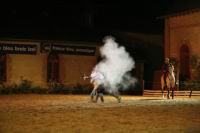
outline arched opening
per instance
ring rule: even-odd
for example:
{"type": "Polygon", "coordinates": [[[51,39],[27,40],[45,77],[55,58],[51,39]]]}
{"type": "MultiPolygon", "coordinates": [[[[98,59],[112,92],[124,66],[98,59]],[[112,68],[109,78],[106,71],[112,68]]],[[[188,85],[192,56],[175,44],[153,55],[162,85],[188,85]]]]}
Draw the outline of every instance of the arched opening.
{"type": "Polygon", "coordinates": [[[190,67],[189,69],[190,55],[189,57],[190,53],[188,46],[185,44],[181,46],[180,51],[180,80],[183,81],[190,79],[190,67]]]}
{"type": "Polygon", "coordinates": [[[48,83],[49,81],[53,81],[56,82],[54,81],[58,82],[59,80],[59,58],[58,54],[52,53],[50,53],[48,57],[48,59],[47,63],[48,61],[47,66],[47,79],[48,83]]]}
{"type": "Polygon", "coordinates": [[[6,55],[5,54],[1,55],[3,54],[0,54],[0,83],[7,81],[6,80],[6,55]]]}

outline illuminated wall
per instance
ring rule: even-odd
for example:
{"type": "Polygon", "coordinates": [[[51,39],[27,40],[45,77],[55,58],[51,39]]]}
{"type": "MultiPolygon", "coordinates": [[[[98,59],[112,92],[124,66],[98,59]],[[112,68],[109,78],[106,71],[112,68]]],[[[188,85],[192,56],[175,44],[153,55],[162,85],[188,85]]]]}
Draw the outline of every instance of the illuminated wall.
{"type": "MultiPolygon", "coordinates": [[[[43,43],[39,41],[5,41],[1,40],[0,43],[0,50],[1,54],[6,54],[6,79],[5,84],[10,85],[14,83],[19,84],[23,78],[23,80],[31,80],[34,86],[47,87],[47,79],[48,75],[47,73],[48,63],[47,59],[48,59],[49,52],[47,47],[46,51],[42,49],[43,43]],[[34,46],[34,52],[27,51],[30,46],[34,46]]],[[[97,50],[92,53],[93,54],[87,55],[86,51],[87,53],[88,47],[94,49],[98,48],[98,46],[83,44],[85,45],[76,44],[78,45],[71,45],[74,50],[79,52],[67,54],[69,53],[61,50],[69,48],[67,46],[68,43],[61,43],[63,44],[53,42],[54,49],[54,53],[58,55],[59,61],[58,81],[66,86],[74,86],[78,84],[85,85],[89,84],[89,81],[84,81],[82,77],[85,74],[90,74],[91,70],[95,65],[97,61],[98,54],[97,50]],[[57,48],[57,44],[59,45],[57,48]]],[[[53,46],[51,50],[52,52],[53,46]]]]}
{"type": "Polygon", "coordinates": [[[189,79],[193,79],[194,77],[194,73],[192,69],[193,69],[191,65],[191,58],[195,56],[199,58],[200,58],[200,18],[200,11],[195,11],[193,12],[189,12],[181,14],[182,13],[172,16],[170,16],[165,18],[165,46],[164,44],[165,57],[175,58],[179,63],[177,70],[179,73],[179,75],[185,75],[189,79]]]}
{"type": "Polygon", "coordinates": [[[89,82],[88,80],[84,81],[83,78],[83,76],[84,74],[89,75],[96,63],[96,57],[92,56],[86,57],[88,56],[84,56],[66,55],[61,55],[60,58],[60,78],[61,82],[70,86],[73,86],[78,84],[76,83],[84,84],[88,84],[89,82]]]}

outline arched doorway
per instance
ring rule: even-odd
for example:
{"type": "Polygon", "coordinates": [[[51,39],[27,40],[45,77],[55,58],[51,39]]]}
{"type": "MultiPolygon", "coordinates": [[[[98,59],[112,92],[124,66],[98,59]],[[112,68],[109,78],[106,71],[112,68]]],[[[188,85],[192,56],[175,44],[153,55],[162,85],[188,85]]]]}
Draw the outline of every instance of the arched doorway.
{"type": "Polygon", "coordinates": [[[190,79],[190,70],[189,66],[190,58],[190,54],[189,47],[185,44],[183,44],[180,49],[180,80],[183,81],[190,79]]]}
{"type": "Polygon", "coordinates": [[[6,80],[6,55],[4,54],[0,54],[0,83],[7,81],[6,80]]]}
{"type": "Polygon", "coordinates": [[[58,82],[59,80],[59,58],[58,54],[52,53],[50,53],[48,57],[47,66],[47,79],[48,83],[50,81],[58,82]]]}

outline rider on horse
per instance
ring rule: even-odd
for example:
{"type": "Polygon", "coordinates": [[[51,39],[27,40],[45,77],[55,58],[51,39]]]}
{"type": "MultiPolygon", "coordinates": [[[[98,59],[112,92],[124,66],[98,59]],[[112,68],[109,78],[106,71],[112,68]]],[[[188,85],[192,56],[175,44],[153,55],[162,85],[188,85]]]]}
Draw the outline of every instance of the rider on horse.
{"type": "Polygon", "coordinates": [[[166,77],[168,76],[169,72],[169,67],[173,65],[170,63],[170,59],[169,58],[165,58],[165,61],[162,67],[162,72],[164,76],[164,82],[166,86],[166,77]]]}

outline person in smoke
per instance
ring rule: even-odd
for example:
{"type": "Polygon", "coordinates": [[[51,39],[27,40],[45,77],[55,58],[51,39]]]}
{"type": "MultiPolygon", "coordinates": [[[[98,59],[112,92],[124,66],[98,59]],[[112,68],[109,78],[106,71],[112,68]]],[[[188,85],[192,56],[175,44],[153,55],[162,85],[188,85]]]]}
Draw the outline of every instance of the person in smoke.
{"type": "Polygon", "coordinates": [[[100,97],[102,104],[104,102],[103,93],[104,95],[104,90],[105,90],[103,85],[101,85],[103,84],[99,85],[96,91],[96,98],[95,102],[97,102],[99,97],[100,97]]]}
{"type": "Polygon", "coordinates": [[[169,72],[170,63],[169,60],[170,62],[169,58],[165,58],[164,64],[163,64],[162,68],[162,72],[164,76],[164,82],[166,86],[166,77],[168,76],[169,72]]]}
{"type": "Polygon", "coordinates": [[[97,102],[99,96],[101,97],[101,101],[104,102],[103,95],[104,90],[103,89],[102,90],[105,79],[104,76],[101,72],[97,71],[94,70],[91,74],[90,77],[84,76],[84,79],[90,78],[90,81],[93,85],[93,89],[91,93],[90,94],[92,103],[93,102],[97,102]],[[96,96],[96,98],[94,101],[94,97],[96,96]]]}

